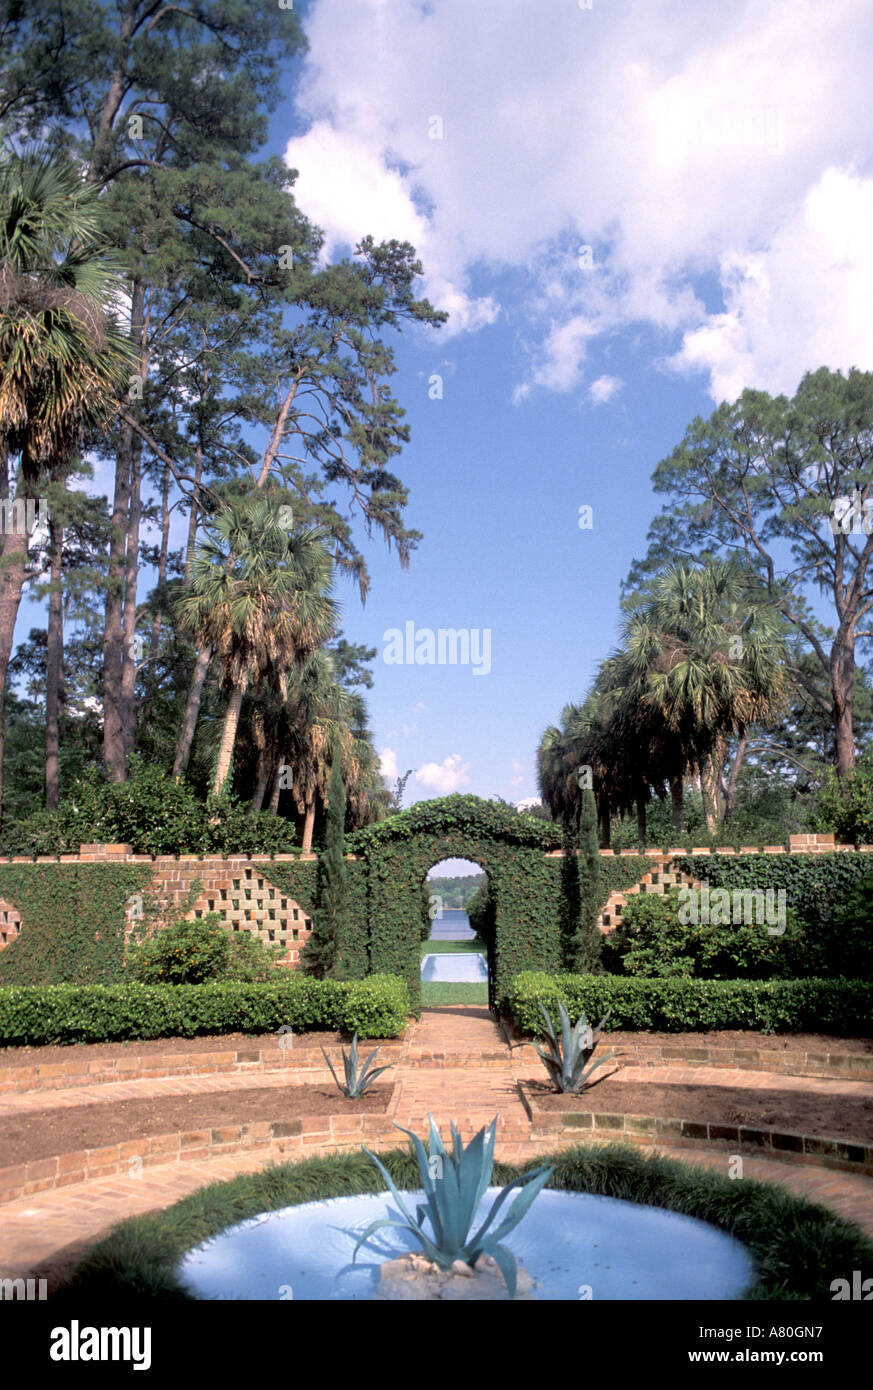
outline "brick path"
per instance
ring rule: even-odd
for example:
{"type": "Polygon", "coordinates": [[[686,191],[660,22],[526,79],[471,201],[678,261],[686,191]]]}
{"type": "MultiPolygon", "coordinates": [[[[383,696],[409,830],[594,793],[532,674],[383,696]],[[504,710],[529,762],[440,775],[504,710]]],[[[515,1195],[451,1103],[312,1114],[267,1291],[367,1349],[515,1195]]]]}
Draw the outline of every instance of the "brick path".
{"type": "MultiPolygon", "coordinates": [[[[420,1132],[430,1111],[444,1130],[451,1118],[468,1134],[500,1113],[498,1155],[510,1161],[526,1161],[556,1145],[548,1140],[531,1141],[527,1117],[515,1087],[516,1076],[531,1075],[530,1061],[509,1050],[502,1034],[485,1009],[449,1008],[427,1010],[411,1031],[407,1054],[390,1075],[400,1083],[395,1121],[420,1132]]],[[[276,1160],[267,1150],[249,1152],[146,1169],[141,1176],[100,1178],[20,1198],[0,1207],[0,1277],[46,1273],[50,1282],[74,1264],[84,1249],[120,1219],[167,1206],[209,1182],[260,1169],[276,1160]]],[[[0,1118],[20,1111],[78,1104],[110,1104],[119,1099],[294,1084],[292,1072],[147,1079],[89,1087],[86,1098],[81,1089],[5,1096],[0,1099],[0,1118]]],[[[821,1167],[744,1154],[744,1177],[779,1183],[852,1219],[873,1236],[873,1177],[821,1167]]],[[[639,1080],[720,1084],[847,1094],[873,1094],[871,1083],[704,1068],[628,1068],[622,1074],[628,1082],[639,1080]]],[[[728,1154],[709,1149],[659,1144],[658,1150],[687,1162],[725,1171],[728,1154]]],[[[322,1080],[321,1073],[310,1069],[296,1082],[322,1080]]]]}

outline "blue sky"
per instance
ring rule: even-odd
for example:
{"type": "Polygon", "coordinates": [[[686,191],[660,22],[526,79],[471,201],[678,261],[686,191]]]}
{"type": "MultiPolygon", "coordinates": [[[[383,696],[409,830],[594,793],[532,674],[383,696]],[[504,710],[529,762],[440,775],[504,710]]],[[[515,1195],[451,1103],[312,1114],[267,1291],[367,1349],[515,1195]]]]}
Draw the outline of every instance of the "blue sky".
{"type": "Polygon", "coordinates": [[[581,698],[619,633],[619,588],[660,504],[649,487],[653,466],[676,445],[689,421],[748,386],[792,392],[808,368],[873,366],[870,141],[856,118],[866,81],[861,51],[873,17],[869,3],[708,0],[686,8],[661,0],[594,0],[590,8],[563,0],[433,0],[314,0],[303,9],[311,48],[271,129],[299,172],[298,201],[327,235],[327,254],[340,254],[364,232],[413,240],[425,266],[424,290],[452,315],[446,329],[411,334],[399,346],[396,389],[413,431],[399,471],[411,490],[409,522],[426,534],[407,574],[378,545],[369,549],[373,593],[364,610],[348,595],[346,634],[383,650],[388,629],[489,628],[492,669],[478,677],[469,666],[376,664],[372,725],[388,772],[414,770],[405,803],[456,789],[516,800],[536,794],[534,756],[540,734],[567,700],[581,698]],[[433,372],[443,376],[443,399],[427,396],[433,372]],[[593,527],[580,530],[579,507],[593,507],[593,527]]]}
{"type": "MultiPolygon", "coordinates": [[[[806,369],[873,367],[873,172],[867,122],[872,0],[697,0],[693,7],[660,0],[437,0],[311,0],[301,6],[310,53],[288,73],[285,99],[271,121],[270,150],[298,169],[297,202],[326,235],[326,257],[342,255],[364,234],[412,240],[424,264],[422,291],[451,316],[443,330],[415,330],[398,339],[395,387],[413,433],[397,469],[411,493],[407,523],[425,534],[407,573],[378,541],[365,542],[373,589],[364,609],[350,586],[341,586],[347,637],[378,648],[370,719],[387,774],[414,769],[404,803],[456,790],[516,800],[535,795],[534,753],[541,733],[568,700],[583,698],[599,663],[619,637],[619,588],[660,504],[650,490],[651,470],[680,439],[688,422],[748,386],[792,393],[806,369]],[[411,621],[416,628],[490,631],[491,671],[476,676],[469,665],[386,665],[384,634],[411,621]],[[592,529],[579,529],[579,508],[593,508],[592,529]],[[442,376],[442,400],[428,396],[434,372],[442,376]]],[[[27,603],[19,629],[23,637],[35,616],[27,603]]]]}

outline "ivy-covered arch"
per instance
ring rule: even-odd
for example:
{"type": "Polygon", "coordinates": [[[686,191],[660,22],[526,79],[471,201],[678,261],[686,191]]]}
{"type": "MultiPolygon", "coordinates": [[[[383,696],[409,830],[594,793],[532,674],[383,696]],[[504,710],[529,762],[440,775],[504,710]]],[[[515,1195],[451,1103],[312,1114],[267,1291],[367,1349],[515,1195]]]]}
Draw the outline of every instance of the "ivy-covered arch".
{"type": "Polygon", "coordinates": [[[353,975],[383,971],[405,976],[416,1003],[420,997],[420,945],[423,904],[421,884],[431,868],[448,857],[475,861],[487,873],[494,910],[493,936],[488,943],[490,1002],[507,989],[514,975],[528,969],[559,970],[562,964],[559,919],[560,880],[555,860],[546,856],[560,847],[559,827],[501,804],[468,795],[454,795],[422,803],[353,835],[348,847],[366,867],[366,923],[350,919],[343,954],[353,975]]]}

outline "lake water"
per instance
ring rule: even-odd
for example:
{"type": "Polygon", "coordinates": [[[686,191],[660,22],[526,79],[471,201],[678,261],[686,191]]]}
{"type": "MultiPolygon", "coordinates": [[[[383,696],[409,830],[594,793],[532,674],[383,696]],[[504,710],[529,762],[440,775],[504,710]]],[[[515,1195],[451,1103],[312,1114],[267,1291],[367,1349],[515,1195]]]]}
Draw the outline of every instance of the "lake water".
{"type": "Polygon", "coordinates": [[[471,927],[466,912],[452,909],[444,909],[440,918],[433,919],[431,933],[431,939],[438,940],[473,940],[476,934],[471,927]]]}

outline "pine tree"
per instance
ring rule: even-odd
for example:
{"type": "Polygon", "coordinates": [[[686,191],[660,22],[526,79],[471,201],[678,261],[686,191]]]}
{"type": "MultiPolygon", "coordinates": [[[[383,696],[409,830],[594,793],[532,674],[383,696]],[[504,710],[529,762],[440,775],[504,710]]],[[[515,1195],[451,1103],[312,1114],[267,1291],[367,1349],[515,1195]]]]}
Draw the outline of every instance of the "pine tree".
{"type": "Polygon", "coordinates": [[[340,758],[335,754],[332,762],[328,790],[328,800],[324,847],[319,856],[316,907],[312,933],[304,949],[301,962],[304,970],[321,978],[336,974],[341,969],[342,949],[347,910],[344,835],[346,796],[340,758]]]}
{"type": "Polygon", "coordinates": [[[602,882],[598,836],[596,803],[593,790],[587,788],[582,791],[579,819],[579,834],[578,875],[580,903],[578,925],[571,944],[573,969],[584,974],[601,972],[602,939],[597,923],[601,904],[602,882]]]}

